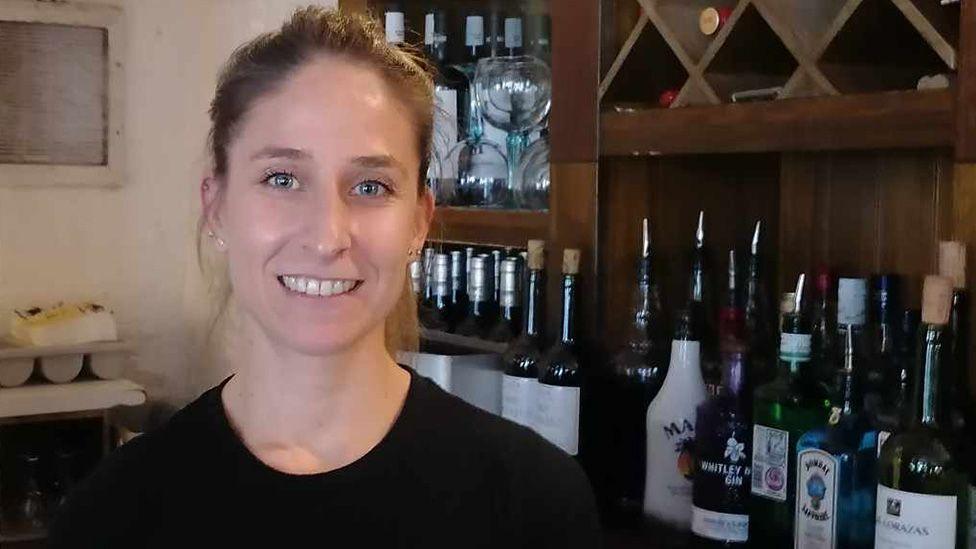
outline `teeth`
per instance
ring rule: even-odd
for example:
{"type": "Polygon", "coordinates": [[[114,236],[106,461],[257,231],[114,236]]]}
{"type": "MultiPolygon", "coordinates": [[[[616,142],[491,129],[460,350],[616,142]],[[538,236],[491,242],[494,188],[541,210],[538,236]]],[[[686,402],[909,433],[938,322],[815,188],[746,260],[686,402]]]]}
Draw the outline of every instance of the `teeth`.
{"type": "Polygon", "coordinates": [[[321,296],[326,297],[343,294],[352,290],[356,285],[356,281],[348,280],[323,280],[305,277],[287,275],[281,277],[281,281],[289,290],[313,296],[321,296]]]}

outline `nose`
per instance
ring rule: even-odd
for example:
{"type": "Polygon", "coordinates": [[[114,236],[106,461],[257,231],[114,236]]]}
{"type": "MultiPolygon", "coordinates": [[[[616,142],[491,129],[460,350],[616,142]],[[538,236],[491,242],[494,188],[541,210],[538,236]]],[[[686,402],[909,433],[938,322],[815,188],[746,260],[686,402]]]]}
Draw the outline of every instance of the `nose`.
{"type": "Polygon", "coordinates": [[[307,234],[305,247],[319,255],[326,256],[334,256],[340,254],[351,246],[351,226],[352,220],[348,205],[339,197],[334,195],[326,196],[319,195],[310,201],[311,205],[306,212],[306,219],[307,234]]]}

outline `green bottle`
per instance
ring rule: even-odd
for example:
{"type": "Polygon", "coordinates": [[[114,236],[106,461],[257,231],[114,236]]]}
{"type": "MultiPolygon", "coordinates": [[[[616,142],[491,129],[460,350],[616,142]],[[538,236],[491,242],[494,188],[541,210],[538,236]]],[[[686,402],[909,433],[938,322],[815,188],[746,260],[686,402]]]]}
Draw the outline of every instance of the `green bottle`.
{"type": "Polygon", "coordinates": [[[921,339],[915,364],[911,422],[906,430],[890,437],[883,447],[878,467],[879,475],[876,510],[876,549],[907,549],[935,547],[950,549],[967,549],[970,518],[968,475],[958,444],[951,435],[950,414],[948,398],[952,382],[950,330],[948,326],[951,299],[953,291],[951,278],[929,275],[924,282],[921,339]]]}
{"type": "Polygon", "coordinates": [[[829,417],[830,401],[827,388],[820,380],[811,361],[811,328],[802,315],[802,300],[805,275],[801,274],[798,281],[792,311],[784,314],[781,335],[777,377],[771,382],[756,388],[753,401],[754,435],[752,469],[750,541],[755,540],[757,547],[788,547],[792,545],[796,481],[796,445],[801,435],[810,430],[824,425],[829,417]]]}

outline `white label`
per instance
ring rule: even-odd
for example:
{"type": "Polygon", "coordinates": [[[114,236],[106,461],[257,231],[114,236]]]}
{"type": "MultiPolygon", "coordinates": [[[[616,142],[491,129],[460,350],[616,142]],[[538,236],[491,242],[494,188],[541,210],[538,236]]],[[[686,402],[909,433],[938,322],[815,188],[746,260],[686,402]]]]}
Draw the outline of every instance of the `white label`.
{"type": "Polygon", "coordinates": [[[839,328],[849,324],[858,325],[866,324],[867,280],[858,278],[840,278],[838,284],[838,315],[837,320],[839,328]]]}
{"type": "Polygon", "coordinates": [[[808,334],[781,333],[780,350],[780,358],[785,361],[803,361],[810,360],[812,335],[808,334]]]}
{"type": "Polygon", "coordinates": [[[794,545],[795,549],[831,549],[835,547],[837,522],[836,517],[838,480],[837,461],[832,455],[819,449],[806,449],[798,452],[797,463],[796,508],[794,545]]]}
{"type": "Polygon", "coordinates": [[[749,516],[716,512],[693,506],[692,511],[692,531],[699,536],[720,541],[743,542],[748,541],[749,516]]]}
{"type": "Polygon", "coordinates": [[[484,19],[480,16],[466,16],[465,35],[465,45],[468,47],[479,47],[484,45],[484,19]]]}
{"type": "Polygon", "coordinates": [[[504,23],[505,33],[505,47],[509,49],[520,48],[523,46],[522,18],[506,18],[504,23]]]}
{"type": "Polygon", "coordinates": [[[385,25],[386,39],[388,43],[396,44],[403,43],[405,39],[405,30],[404,13],[400,12],[386,12],[385,17],[385,25]]]}
{"type": "Polygon", "coordinates": [[[434,37],[435,17],[433,13],[429,13],[425,15],[425,21],[424,44],[429,46],[434,44],[434,37]]]}
{"type": "Polygon", "coordinates": [[[891,433],[887,431],[878,431],[877,442],[877,457],[881,458],[880,457],[883,446],[888,439],[891,435],[891,433]]]}
{"type": "Polygon", "coordinates": [[[647,464],[645,480],[645,494],[644,513],[684,530],[688,530],[692,521],[692,482],[694,471],[693,443],[695,439],[694,412],[687,416],[671,415],[667,417],[649,418],[647,426],[647,464]]]}
{"type": "Polygon", "coordinates": [[[789,447],[789,432],[760,425],[754,425],[752,469],[752,494],[761,496],[782,502],[787,500],[788,459],[789,447]]]}
{"type": "Polygon", "coordinates": [[[942,549],[955,547],[956,539],[957,497],[950,496],[925,495],[893,489],[879,484],[877,492],[875,549],[942,549]]]}
{"type": "Polygon", "coordinates": [[[534,403],[533,389],[539,382],[534,378],[527,378],[508,375],[503,375],[502,386],[502,417],[524,426],[532,428],[532,407],[534,403]]]}
{"type": "Polygon", "coordinates": [[[572,456],[578,454],[579,428],[580,388],[555,386],[543,383],[539,383],[536,388],[536,412],[533,422],[539,434],[572,456]]]}
{"type": "Polygon", "coordinates": [[[434,121],[433,130],[433,153],[439,165],[441,179],[453,180],[457,178],[457,154],[451,154],[452,150],[458,141],[457,130],[458,106],[457,91],[437,85],[435,89],[434,121]]]}

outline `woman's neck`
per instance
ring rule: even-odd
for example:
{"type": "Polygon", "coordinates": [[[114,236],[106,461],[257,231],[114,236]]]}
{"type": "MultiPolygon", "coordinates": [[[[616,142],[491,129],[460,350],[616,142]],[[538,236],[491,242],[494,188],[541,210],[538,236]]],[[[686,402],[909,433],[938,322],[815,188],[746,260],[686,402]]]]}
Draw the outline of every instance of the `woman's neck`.
{"type": "Polygon", "coordinates": [[[382,327],[342,352],[327,356],[308,356],[277,346],[253,323],[238,342],[237,373],[225,387],[222,394],[224,406],[231,424],[250,451],[268,466],[286,473],[309,474],[337,469],[360,459],[379,443],[389,431],[403,406],[411,376],[396,364],[386,351],[382,327]]]}

